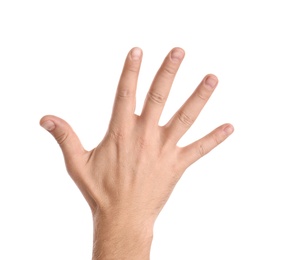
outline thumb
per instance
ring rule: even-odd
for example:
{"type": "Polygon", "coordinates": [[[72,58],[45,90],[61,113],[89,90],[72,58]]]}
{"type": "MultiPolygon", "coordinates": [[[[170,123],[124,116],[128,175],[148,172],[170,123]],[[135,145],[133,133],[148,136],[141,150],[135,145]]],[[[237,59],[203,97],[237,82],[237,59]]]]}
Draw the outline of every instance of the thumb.
{"type": "Polygon", "coordinates": [[[79,139],[69,124],[62,119],[55,116],[49,115],[47,115],[40,119],[40,125],[49,132],[51,133],[60,146],[61,149],[65,158],[66,162],[68,162],[72,160],[77,156],[82,155],[86,152],[82,145],[79,139]]]}

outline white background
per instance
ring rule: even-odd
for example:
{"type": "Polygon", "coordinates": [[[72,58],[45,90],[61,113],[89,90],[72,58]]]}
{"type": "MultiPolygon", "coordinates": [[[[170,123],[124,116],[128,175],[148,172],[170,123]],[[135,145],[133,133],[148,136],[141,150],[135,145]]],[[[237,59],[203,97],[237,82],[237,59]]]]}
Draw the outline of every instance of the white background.
{"type": "Polygon", "coordinates": [[[179,145],[185,145],[202,136],[220,124],[230,122],[235,126],[235,133],[224,143],[188,169],[176,187],[171,197],[156,222],[151,259],[170,260],[179,259],[185,260],[286,259],[286,218],[285,113],[286,109],[285,94],[286,45],[285,32],[286,19],[283,1],[274,0],[268,1],[209,1],[165,0],[155,1],[76,1],[52,0],[48,1],[30,0],[23,1],[1,0],[0,5],[0,120],[0,259],[58,260],[67,259],[91,259],[92,233],[91,215],[86,202],[66,172],[61,152],[53,137],[39,126],[38,122],[43,115],[52,114],[62,117],[72,125],[86,149],[92,149],[103,137],[109,121],[115,90],[126,54],[134,46],[142,47],[144,54],[138,86],[137,110],[139,114],[147,91],[155,73],[167,53],[175,46],[183,47],[186,55],[175,81],[160,123],[165,123],[192,92],[205,74],[215,73],[220,81],[218,88],[194,125],[182,139],[179,145]]]}

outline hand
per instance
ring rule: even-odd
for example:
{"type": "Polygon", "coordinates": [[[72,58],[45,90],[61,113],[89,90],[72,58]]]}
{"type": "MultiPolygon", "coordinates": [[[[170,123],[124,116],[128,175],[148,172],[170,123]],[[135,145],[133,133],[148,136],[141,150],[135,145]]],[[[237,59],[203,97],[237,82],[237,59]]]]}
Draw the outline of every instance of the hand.
{"type": "Polygon", "coordinates": [[[174,48],[166,57],[155,77],[148,92],[141,115],[135,115],[135,98],[137,81],[143,52],[138,48],[133,48],[127,56],[117,89],[111,120],[106,134],[102,141],[97,147],[90,151],[85,150],[70,126],[63,120],[57,117],[49,115],[42,118],[40,124],[52,134],[59,144],[62,150],[68,172],[78,186],[88,203],[92,211],[94,222],[94,239],[95,243],[93,259],[149,259],[149,254],[152,238],[153,227],[155,220],[171,194],[176,184],[186,169],[197,160],[209,152],[228,137],[233,131],[232,125],[228,124],[222,125],[200,139],[184,147],[178,147],[177,144],[180,139],[192,125],[213,92],[218,82],[216,76],[210,74],[205,77],[193,93],[173,116],[165,126],[158,126],[159,119],[177,71],[184,57],[184,51],[180,48],[174,48]]]}

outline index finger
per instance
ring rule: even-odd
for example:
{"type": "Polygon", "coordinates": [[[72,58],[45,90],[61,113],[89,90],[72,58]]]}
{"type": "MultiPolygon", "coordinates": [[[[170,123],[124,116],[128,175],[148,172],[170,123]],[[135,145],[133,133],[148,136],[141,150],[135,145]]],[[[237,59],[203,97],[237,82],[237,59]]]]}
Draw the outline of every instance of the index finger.
{"type": "Polygon", "coordinates": [[[114,123],[118,125],[122,124],[125,122],[129,123],[130,118],[134,116],[136,100],[136,90],[139,72],[142,59],[142,49],[135,47],[129,52],[126,58],[125,62],[119,82],[115,98],[111,120],[114,123]]]}

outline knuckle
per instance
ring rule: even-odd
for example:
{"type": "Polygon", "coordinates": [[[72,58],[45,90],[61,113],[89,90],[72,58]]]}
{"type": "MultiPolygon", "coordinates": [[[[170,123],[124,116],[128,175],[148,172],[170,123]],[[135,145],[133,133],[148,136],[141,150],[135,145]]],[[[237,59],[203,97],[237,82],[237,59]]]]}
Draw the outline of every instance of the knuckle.
{"type": "Polygon", "coordinates": [[[130,65],[127,67],[127,71],[133,73],[138,74],[139,71],[138,66],[134,65],[130,65]]]}
{"type": "Polygon", "coordinates": [[[214,132],[211,136],[214,141],[215,144],[218,145],[222,142],[218,135],[217,136],[214,132]]]}
{"type": "Polygon", "coordinates": [[[148,96],[149,100],[153,102],[153,103],[160,104],[164,104],[166,100],[166,98],[161,94],[157,92],[151,91],[148,94],[148,96]]]}
{"type": "Polygon", "coordinates": [[[147,139],[143,137],[139,137],[137,141],[138,146],[140,149],[141,150],[145,149],[148,145],[148,140],[147,139]]]}
{"type": "Polygon", "coordinates": [[[198,152],[200,157],[203,157],[206,153],[206,151],[204,146],[201,142],[198,147],[198,152]]]}
{"type": "Polygon", "coordinates": [[[123,141],[125,136],[121,130],[117,130],[111,129],[109,132],[109,134],[110,138],[116,142],[120,142],[123,141]]]}
{"type": "Polygon", "coordinates": [[[188,127],[190,127],[194,122],[196,120],[182,111],[179,111],[177,115],[179,121],[184,125],[188,127]]]}
{"type": "Polygon", "coordinates": [[[129,97],[133,94],[132,93],[129,89],[125,88],[121,89],[120,88],[117,92],[117,96],[120,98],[124,99],[129,97]]]}
{"type": "Polygon", "coordinates": [[[176,69],[173,67],[169,65],[166,65],[163,69],[163,75],[167,77],[174,77],[174,76],[176,73],[176,69]]]}
{"type": "Polygon", "coordinates": [[[198,88],[196,92],[195,92],[197,97],[202,100],[205,101],[207,101],[210,95],[206,89],[198,88]]]}
{"type": "Polygon", "coordinates": [[[58,144],[61,145],[67,140],[68,136],[68,134],[66,133],[62,133],[58,135],[55,137],[55,138],[58,144]]]}

